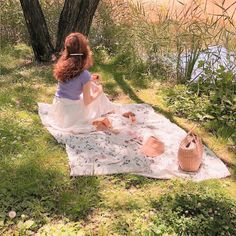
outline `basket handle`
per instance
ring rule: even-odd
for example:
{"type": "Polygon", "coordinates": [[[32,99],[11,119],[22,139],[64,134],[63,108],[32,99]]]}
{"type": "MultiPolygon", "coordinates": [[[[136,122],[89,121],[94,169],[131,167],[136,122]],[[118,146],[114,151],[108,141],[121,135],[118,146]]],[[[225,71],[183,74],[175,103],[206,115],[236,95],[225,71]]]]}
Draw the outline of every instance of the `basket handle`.
{"type": "MultiPolygon", "coordinates": [[[[200,153],[201,153],[202,148],[201,147],[202,143],[201,138],[197,135],[193,134],[193,136],[191,142],[194,141],[195,141],[196,145],[197,152],[200,153]]],[[[193,130],[194,129],[196,128],[196,125],[190,130],[189,135],[193,130]]]]}
{"type": "MultiPolygon", "coordinates": [[[[181,141],[180,146],[182,146],[185,141],[185,140],[193,131],[197,126],[197,124],[195,124],[188,132],[184,139],[181,141]]],[[[196,138],[194,134],[190,142],[193,142],[191,141],[196,140],[196,138]]]]}
{"type": "Polygon", "coordinates": [[[196,136],[195,141],[196,139],[196,144],[198,152],[201,153],[202,151],[202,142],[200,137],[198,136],[196,136]]]}
{"type": "Polygon", "coordinates": [[[188,131],[187,136],[190,135],[197,126],[197,124],[196,124],[188,131]]]}

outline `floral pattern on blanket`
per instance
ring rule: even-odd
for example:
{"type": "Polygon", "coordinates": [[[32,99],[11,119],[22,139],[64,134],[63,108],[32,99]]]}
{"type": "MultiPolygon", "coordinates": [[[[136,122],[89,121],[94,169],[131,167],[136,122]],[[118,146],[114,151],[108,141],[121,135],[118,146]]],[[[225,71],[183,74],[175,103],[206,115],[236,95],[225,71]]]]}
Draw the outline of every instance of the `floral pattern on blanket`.
{"type": "MultiPolygon", "coordinates": [[[[70,176],[91,175],[100,175],[120,173],[133,173],[154,178],[167,179],[176,177],[189,178],[196,180],[201,180],[213,178],[222,178],[230,175],[229,171],[222,161],[218,158],[205,146],[202,165],[198,172],[194,173],[183,172],[178,165],[177,154],[180,141],[185,137],[186,132],[175,124],[170,122],[167,118],[153,111],[152,107],[146,104],[130,104],[128,105],[122,105],[122,113],[106,114],[111,122],[114,129],[119,130],[118,135],[109,131],[95,131],[91,125],[89,131],[85,133],[79,133],[75,134],[63,132],[55,129],[47,125],[46,126],[49,131],[56,139],[60,143],[64,144],[69,158],[69,163],[71,171],[70,176]],[[150,136],[156,136],[165,143],[165,152],[160,156],[153,158],[146,157],[139,152],[140,147],[145,139],[150,136]],[[131,124],[129,120],[121,115],[125,111],[130,111],[136,114],[137,123],[131,124]]],[[[39,114],[45,126],[44,120],[48,119],[46,110],[50,109],[50,105],[41,103],[39,106],[39,114]]]]}

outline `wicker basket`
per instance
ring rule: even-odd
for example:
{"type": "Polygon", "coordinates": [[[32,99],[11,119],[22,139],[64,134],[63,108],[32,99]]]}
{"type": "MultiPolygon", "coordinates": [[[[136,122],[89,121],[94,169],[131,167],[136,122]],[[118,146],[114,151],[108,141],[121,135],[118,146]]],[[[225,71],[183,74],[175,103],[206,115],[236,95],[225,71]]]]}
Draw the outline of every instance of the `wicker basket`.
{"type": "Polygon", "coordinates": [[[185,171],[193,172],[198,171],[198,170],[200,167],[202,161],[203,147],[201,139],[195,134],[193,133],[193,129],[191,129],[189,133],[187,135],[182,141],[179,148],[178,153],[178,160],[180,168],[185,171]]]}

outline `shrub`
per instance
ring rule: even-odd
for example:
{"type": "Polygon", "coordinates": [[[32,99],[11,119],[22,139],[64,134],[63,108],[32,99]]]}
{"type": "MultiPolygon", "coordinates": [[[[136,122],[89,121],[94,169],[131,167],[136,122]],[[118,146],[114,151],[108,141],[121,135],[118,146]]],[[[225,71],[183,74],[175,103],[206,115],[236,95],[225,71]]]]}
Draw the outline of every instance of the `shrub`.
{"type": "Polygon", "coordinates": [[[6,0],[1,2],[1,16],[0,14],[1,19],[0,23],[1,37],[1,44],[3,43],[4,44],[9,42],[11,43],[15,43],[21,41],[27,42],[28,40],[27,30],[24,19],[23,13],[19,1],[10,0],[6,0]]]}
{"type": "Polygon", "coordinates": [[[172,88],[167,90],[165,98],[168,104],[174,112],[177,115],[181,117],[185,117],[195,121],[199,120],[203,120],[207,118],[206,113],[206,108],[209,103],[208,97],[206,96],[198,97],[197,94],[190,90],[188,86],[184,85],[175,85],[173,89],[172,88]]]}
{"type": "Polygon", "coordinates": [[[204,72],[197,82],[186,85],[176,85],[173,89],[169,89],[167,92],[166,100],[176,115],[188,118],[192,120],[200,121],[208,130],[219,136],[226,138],[226,139],[231,138],[234,143],[236,140],[236,104],[235,106],[236,98],[236,87],[235,76],[231,71],[226,71],[222,65],[220,68],[214,71],[208,67],[203,68],[204,72]]]}
{"type": "MultiPolygon", "coordinates": [[[[1,16],[0,14],[1,19],[0,23],[1,37],[1,43],[16,43],[21,42],[25,43],[29,42],[29,38],[27,29],[24,18],[22,9],[19,1],[11,0],[6,0],[1,3],[1,16]]],[[[55,42],[56,36],[57,27],[61,10],[63,9],[64,0],[50,0],[52,1],[44,0],[40,0],[41,7],[43,11],[52,40],[55,42]]]]}
{"type": "Polygon", "coordinates": [[[153,201],[152,204],[157,213],[153,220],[153,225],[147,230],[147,234],[152,235],[163,235],[163,233],[167,233],[181,235],[203,235],[207,236],[218,235],[236,235],[236,202],[233,200],[226,197],[221,193],[207,190],[207,187],[202,187],[200,186],[194,189],[187,187],[181,191],[173,193],[167,193],[161,196],[160,199],[153,201]]]}

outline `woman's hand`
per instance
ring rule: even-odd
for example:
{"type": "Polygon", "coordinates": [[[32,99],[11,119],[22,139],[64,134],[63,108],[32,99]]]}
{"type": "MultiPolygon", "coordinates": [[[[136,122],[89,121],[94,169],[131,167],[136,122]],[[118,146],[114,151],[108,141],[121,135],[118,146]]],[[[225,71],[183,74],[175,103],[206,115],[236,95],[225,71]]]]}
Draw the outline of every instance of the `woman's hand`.
{"type": "Polygon", "coordinates": [[[92,81],[96,83],[96,84],[100,84],[101,82],[101,75],[97,73],[95,73],[91,75],[91,77],[92,81]]]}
{"type": "Polygon", "coordinates": [[[84,85],[83,90],[83,96],[84,104],[87,105],[88,105],[96,99],[103,91],[102,85],[94,84],[94,82],[92,81],[90,81],[84,85]]]}

